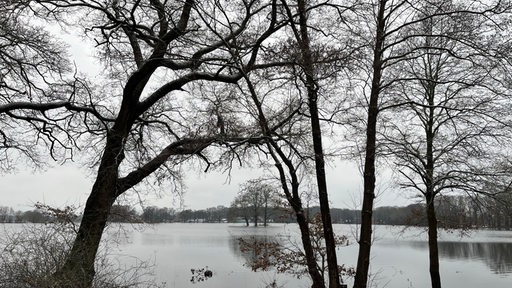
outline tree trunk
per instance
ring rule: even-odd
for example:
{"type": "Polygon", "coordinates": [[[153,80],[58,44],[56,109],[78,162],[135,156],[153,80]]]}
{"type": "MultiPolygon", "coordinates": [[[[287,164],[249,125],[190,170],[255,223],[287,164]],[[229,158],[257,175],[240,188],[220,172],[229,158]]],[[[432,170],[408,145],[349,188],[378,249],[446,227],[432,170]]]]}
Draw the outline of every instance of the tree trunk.
{"type": "Polygon", "coordinates": [[[254,227],[257,227],[258,225],[258,209],[259,207],[255,205],[254,212],[254,227]]]}
{"type": "MultiPolygon", "coordinates": [[[[309,103],[310,109],[314,149],[315,155],[315,165],[321,216],[323,225],[324,235],[326,247],[326,253],[328,266],[329,284],[329,288],[336,288],[340,287],[340,280],[337,261],[336,248],[336,244],[333,231],[328,196],[325,169],[325,165],[322,144],[320,122],[319,120],[318,109],[316,105],[316,95],[314,95],[314,99],[310,99],[309,103]]],[[[312,90],[310,94],[316,94],[312,90]]]]}
{"type": "Polygon", "coordinates": [[[306,86],[308,98],[308,106],[310,114],[312,138],[315,157],[315,168],[320,208],[325,240],[329,282],[329,288],[336,288],[340,287],[340,279],[339,275],[336,251],[336,244],[333,231],[328,196],[325,168],[325,163],[322,142],[322,137],[318,107],[318,85],[315,78],[315,67],[310,46],[310,42],[307,27],[306,4],[304,0],[299,0],[298,3],[300,30],[301,38],[297,39],[301,48],[303,66],[306,76],[306,86]]]}
{"type": "MultiPolygon", "coordinates": [[[[441,288],[441,284],[439,270],[439,261],[437,235],[437,223],[434,200],[436,195],[435,191],[434,170],[435,164],[434,149],[435,129],[434,131],[435,107],[435,92],[437,80],[428,70],[427,76],[429,81],[427,83],[425,87],[425,95],[429,105],[425,130],[426,136],[426,154],[425,156],[426,160],[425,175],[424,175],[426,207],[428,229],[428,233],[430,272],[432,288],[441,288]]],[[[427,47],[431,47],[427,37],[425,45],[427,47]]]]}
{"type": "Polygon", "coordinates": [[[110,210],[117,196],[118,167],[123,158],[122,147],[122,141],[123,137],[111,134],[107,136],[107,142],[102,161],[99,168],[97,177],[87,201],[80,226],[72,248],[63,266],[54,274],[55,286],[60,288],[64,288],[90,287],[92,283],[95,273],[94,268],[95,259],[110,210]]]}
{"type": "Polygon", "coordinates": [[[370,98],[366,136],[365,164],[364,169],[364,184],[363,203],[361,213],[361,228],[359,242],[359,251],[355,278],[354,283],[354,288],[366,288],[367,286],[371,248],[372,236],[372,224],[373,204],[375,196],[375,171],[376,137],[376,130],[378,114],[379,110],[378,105],[378,100],[380,92],[380,85],[382,74],[382,51],[384,43],[384,38],[385,20],[384,13],[386,6],[386,0],[379,1],[379,9],[377,17],[377,23],[376,40],[374,49],[373,70],[372,85],[370,94],[370,98]]]}
{"type": "Polygon", "coordinates": [[[268,226],[267,225],[268,211],[268,199],[265,198],[264,214],[264,227],[268,226]]]}
{"type": "Polygon", "coordinates": [[[439,266],[439,256],[437,236],[437,221],[434,203],[434,194],[430,193],[426,195],[426,210],[428,222],[428,235],[429,255],[429,259],[430,263],[429,267],[432,286],[432,288],[441,288],[441,284],[439,266]]]}
{"type": "Polygon", "coordinates": [[[297,222],[299,226],[301,234],[301,238],[307,263],[308,271],[313,283],[311,287],[314,288],[324,288],[325,286],[324,278],[322,276],[318,268],[314,252],[311,241],[308,221],[307,220],[302,209],[295,211],[297,222]]]}

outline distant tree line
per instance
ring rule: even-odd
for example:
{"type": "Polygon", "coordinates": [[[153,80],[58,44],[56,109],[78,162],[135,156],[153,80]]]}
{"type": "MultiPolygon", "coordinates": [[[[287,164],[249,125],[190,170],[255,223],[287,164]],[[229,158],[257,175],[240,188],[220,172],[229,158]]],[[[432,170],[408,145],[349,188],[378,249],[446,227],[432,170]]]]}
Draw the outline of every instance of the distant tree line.
{"type": "MultiPolygon", "coordinates": [[[[58,219],[58,212],[63,210],[49,208],[53,211],[48,210],[48,207],[48,206],[41,204],[35,204],[36,208],[32,210],[26,211],[16,211],[11,207],[4,206],[0,206],[0,223],[47,223],[61,221],[58,219]]],[[[73,219],[74,220],[78,221],[80,217],[74,214],[70,214],[73,219]]],[[[68,206],[66,209],[70,209],[68,206]]]]}
{"type": "MultiPolygon", "coordinates": [[[[151,206],[145,207],[141,213],[129,205],[114,205],[109,218],[109,222],[128,223],[169,223],[173,222],[190,223],[243,223],[247,225],[251,223],[295,223],[294,215],[287,206],[257,207],[260,212],[254,214],[254,206],[245,206],[246,211],[236,205],[230,207],[220,206],[197,210],[188,209],[179,211],[173,208],[151,206]],[[255,222],[254,217],[258,217],[260,219],[255,222]]],[[[439,215],[438,219],[440,228],[454,229],[485,228],[512,230],[512,209],[499,199],[484,198],[480,199],[464,196],[443,196],[436,200],[436,205],[439,215]]],[[[374,210],[374,225],[394,225],[427,226],[427,220],[424,211],[424,204],[412,204],[404,207],[389,206],[379,207],[374,210]]],[[[10,207],[0,206],[0,223],[46,223],[55,221],[55,217],[38,208],[28,211],[16,211],[10,207]]],[[[331,208],[331,215],[333,223],[340,224],[361,224],[361,215],[358,209],[349,209],[331,208]]],[[[308,217],[312,217],[320,212],[320,206],[314,206],[306,209],[308,217]]],[[[79,220],[81,216],[77,215],[75,220],[79,220]]]]}
{"type": "Polygon", "coordinates": [[[23,222],[40,223],[44,223],[49,221],[48,217],[39,211],[38,210],[22,211],[15,211],[10,207],[0,206],[0,223],[19,223],[23,222]]]}

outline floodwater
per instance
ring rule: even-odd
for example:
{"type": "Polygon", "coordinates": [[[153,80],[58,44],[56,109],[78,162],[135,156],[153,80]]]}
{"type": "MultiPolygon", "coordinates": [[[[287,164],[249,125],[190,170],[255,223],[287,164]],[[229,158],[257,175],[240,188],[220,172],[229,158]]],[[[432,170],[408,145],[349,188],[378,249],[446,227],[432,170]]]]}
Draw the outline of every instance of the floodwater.
{"type": "MultiPolygon", "coordinates": [[[[170,288],[262,288],[275,281],[278,287],[289,287],[293,288],[310,287],[310,281],[306,276],[300,279],[288,274],[280,274],[273,270],[261,272],[254,272],[245,264],[254,256],[249,252],[241,252],[238,239],[253,237],[275,241],[288,245],[300,247],[299,231],[296,224],[273,224],[269,227],[246,227],[241,224],[195,224],[172,223],[168,224],[145,225],[111,224],[104,239],[109,239],[106,250],[113,263],[125,268],[141,264],[141,260],[151,264],[152,274],[145,277],[154,277],[157,283],[163,283],[170,288]],[[213,272],[213,277],[197,283],[190,282],[193,275],[191,269],[207,268],[213,272]]],[[[461,236],[458,232],[440,232],[439,240],[440,266],[443,287],[485,288],[512,288],[512,231],[477,230],[461,236]]],[[[412,287],[421,288],[430,287],[427,237],[425,229],[385,226],[374,226],[375,237],[372,250],[370,287],[408,288],[412,287]]],[[[355,240],[358,233],[358,226],[342,225],[335,225],[334,230],[339,235],[346,235],[349,239],[349,245],[338,248],[338,263],[342,263],[348,267],[355,267],[357,260],[358,246],[355,240]]],[[[23,227],[20,224],[4,224],[1,231],[11,231],[23,227]]],[[[343,279],[351,288],[353,279],[343,279]]]]}
{"type": "MultiPolygon", "coordinates": [[[[119,261],[128,263],[134,259],[148,260],[154,264],[154,275],[159,283],[165,283],[167,287],[252,288],[264,287],[275,280],[279,287],[310,287],[309,279],[305,277],[298,279],[291,275],[279,274],[274,271],[254,272],[245,264],[251,256],[240,251],[238,241],[239,237],[252,237],[265,238],[293,245],[300,242],[298,228],[295,224],[273,224],[268,228],[237,226],[243,224],[195,224],[174,223],[170,224],[159,224],[139,229],[129,226],[124,226],[122,240],[114,257],[119,261]],[[198,283],[191,283],[192,274],[191,269],[206,268],[213,270],[213,277],[198,283]]],[[[467,236],[456,233],[441,232],[439,241],[441,276],[444,287],[452,287],[479,288],[483,287],[504,288],[512,287],[512,231],[498,231],[481,230],[470,232],[467,236]]],[[[385,226],[376,226],[374,230],[375,238],[372,248],[371,271],[371,287],[405,288],[410,287],[425,288],[430,286],[428,267],[428,249],[425,231],[421,229],[385,226]]],[[[350,267],[356,267],[358,247],[354,239],[358,232],[356,226],[342,225],[335,225],[336,233],[346,235],[351,239],[349,245],[338,248],[338,262],[350,267]]],[[[344,279],[350,288],[353,279],[344,279]]]]}

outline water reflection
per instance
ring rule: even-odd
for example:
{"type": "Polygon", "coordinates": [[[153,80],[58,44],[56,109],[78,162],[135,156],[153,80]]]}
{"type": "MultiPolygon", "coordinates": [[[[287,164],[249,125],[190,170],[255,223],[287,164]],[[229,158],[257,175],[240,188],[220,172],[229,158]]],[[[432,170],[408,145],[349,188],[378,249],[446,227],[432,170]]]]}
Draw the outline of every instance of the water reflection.
{"type": "MultiPolygon", "coordinates": [[[[243,227],[232,224],[187,224],[174,223],[156,225],[152,228],[143,231],[137,230],[128,233],[129,241],[121,243],[122,253],[143,259],[153,256],[158,281],[168,283],[169,287],[198,288],[202,287],[217,288],[239,288],[242,282],[247,288],[265,287],[264,283],[271,283],[277,279],[281,287],[310,287],[310,280],[306,278],[297,279],[294,275],[277,273],[275,269],[262,272],[252,272],[250,265],[242,265],[254,260],[257,254],[253,251],[241,251],[238,238],[255,239],[301,247],[300,232],[297,225],[285,225],[275,224],[266,228],[243,227]],[[207,266],[213,271],[213,277],[204,282],[194,284],[190,282],[191,270],[207,266]]],[[[443,280],[446,287],[480,287],[509,288],[512,275],[512,232],[494,231],[477,231],[467,238],[460,238],[456,235],[440,235],[439,249],[443,262],[443,280]]],[[[420,288],[428,287],[428,248],[425,235],[418,229],[410,229],[403,233],[401,227],[392,227],[378,226],[378,238],[375,242],[375,258],[371,260],[373,267],[381,273],[383,283],[391,283],[386,287],[399,288],[413,287],[420,288]]],[[[357,261],[358,245],[351,245],[339,251],[342,255],[341,262],[353,266],[357,261]]],[[[336,225],[335,230],[342,234],[349,234],[353,227],[345,225],[336,225]]]]}
{"type": "MultiPolygon", "coordinates": [[[[466,242],[444,241],[438,243],[439,249],[439,254],[441,258],[455,259],[472,260],[482,261],[489,267],[491,271],[497,274],[507,274],[512,273],[512,243],[488,242],[466,242]]],[[[409,245],[414,248],[424,250],[428,250],[428,245],[426,242],[412,241],[408,241],[409,245]]]]}
{"type": "Polygon", "coordinates": [[[241,236],[237,236],[233,235],[230,239],[230,246],[231,250],[236,257],[243,260],[245,266],[250,267],[258,260],[261,255],[266,255],[268,251],[261,251],[267,247],[264,245],[256,245],[256,243],[271,243],[278,242],[278,238],[274,235],[259,235],[241,236]],[[241,238],[245,243],[249,243],[249,245],[244,245],[243,250],[240,244],[241,238]],[[251,246],[250,244],[255,244],[251,246]]]}
{"type": "Polygon", "coordinates": [[[275,230],[269,227],[264,229],[258,228],[231,229],[230,231],[229,246],[232,253],[238,258],[244,261],[246,266],[250,267],[250,263],[254,262],[261,253],[256,246],[252,249],[241,249],[240,243],[240,239],[243,239],[244,241],[254,243],[254,242],[263,243],[276,243],[283,244],[283,241],[290,237],[278,233],[277,234],[275,230]]]}

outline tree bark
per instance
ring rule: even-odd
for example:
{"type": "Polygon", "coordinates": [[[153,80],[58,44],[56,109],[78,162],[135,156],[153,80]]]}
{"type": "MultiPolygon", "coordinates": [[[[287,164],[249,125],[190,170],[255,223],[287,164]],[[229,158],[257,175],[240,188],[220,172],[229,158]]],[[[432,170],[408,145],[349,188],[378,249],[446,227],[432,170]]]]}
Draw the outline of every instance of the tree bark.
{"type": "Polygon", "coordinates": [[[301,238],[306,258],[308,270],[310,276],[312,280],[312,288],[325,288],[325,282],[323,277],[318,268],[310,236],[309,224],[307,219],[302,208],[298,209],[294,208],[297,221],[301,234],[301,238]]]}
{"type": "Polygon", "coordinates": [[[308,104],[310,115],[311,130],[315,157],[315,168],[321,216],[326,247],[326,254],[327,258],[329,283],[329,288],[336,288],[340,287],[340,279],[339,275],[336,251],[336,244],[333,231],[328,196],[325,168],[325,163],[322,142],[322,135],[319,116],[318,105],[318,91],[319,87],[315,78],[315,67],[311,49],[308,31],[306,11],[306,4],[304,0],[298,0],[300,35],[297,39],[301,48],[302,64],[306,77],[305,85],[307,90],[308,104]]]}
{"type": "MultiPolygon", "coordinates": [[[[441,288],[441,283],[439,269],[439,261],[437,235],[437,221],[434,202],[436,194],[435,192],[434,175],[435,160],[434,157],[434,140],[436,135],[434,130],[435,110],[435,97],[436,83],[437,79],[428,70],[427,74],[429,78],[425,86],[426,88],[425,95],[429,105],[428,112],[428,118],[426,122],[425,132],[426,134],[426,162],[424,182],[426,187],[425,195],[426,203],[426,210],[428,225],[429,260],[429,266],[432,288],[441,288]]],[[[429,47],[430,43],[427,41],[425,46],[429,47]]]]}
{"type": "Polygon", "coordinates": [[[122,137],[111,132],[107,137],[107,143],[98,172],[97,178],[93,186],[91,193],[88,198],[80,226],[71,250],[63,266],[55,273],[54,278],[56,282],[56,287],[68,288],[85,287],[90,287],[95,274],[94,267],[95,258],[97,253],[110,210],[117,196],[118,167],[123,157],[122,137]]]}
{"type": "Polygon", "coordinates": [[[379,111],[378,102],[381,87],[380,86],[383,68],[382,61],[382,54],[385,38],[385,17],[386,0],[381,0],[379,3],[379,10],[377,16],[377,28],[375,40],[372,83],[370,95],[366,136],[365,162],[364,169],[364,182],[363,203],[361,213],[361,226],[359,242],[359,251],[355,278],[354,283],[354,288],[366,288],[367,286],[371,248],[372,236],[372,224],[373,204],[375,196],[375,182],[376,132],[377,120],[379,111]]]}
{"type": "Polygon", "coordinates": [[[437,221],[434,202],[434,194],[426,194],[426,210],[428,222],[428,234],[429,256],[429,268],[432,288],[441,288],[441,284],[440,273],[438,244],[437,237],[437,221]]]}

